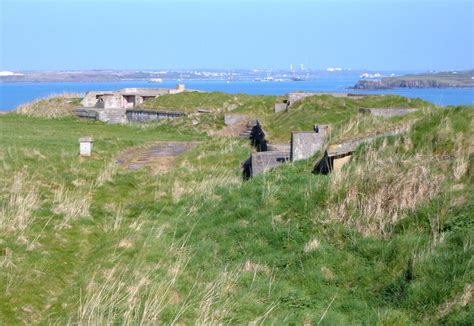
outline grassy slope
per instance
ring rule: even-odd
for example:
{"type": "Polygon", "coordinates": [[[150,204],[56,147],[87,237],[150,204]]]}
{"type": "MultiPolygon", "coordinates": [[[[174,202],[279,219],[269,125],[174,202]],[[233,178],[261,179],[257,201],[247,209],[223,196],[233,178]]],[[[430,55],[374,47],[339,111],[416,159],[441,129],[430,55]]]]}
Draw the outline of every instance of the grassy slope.
{"type": "MultiPolygon", "coordinates": [[[[344,173],[328,177],[311,175],[312,161],[291,164],[242,184],[238,165],[249,153],[248,143],[233,138],[207,142],[198,127],[188,128],[186,120],[177,123],[180,129],[157,124],[149,127],[129,126],[111,126],[73,120],[47,120],[8,115],[0,117],[0,133],[5,145],[0,152],[3,163],[0,173],[2,218],[14,216],[0,231],[0,322],[8,324],[23,322],[63,323],[148,322],[239,322],[317,323],[330,324],[378,323],[387,324],[449,322],[469,323],[473,316],[472,306],[462,306],[463,294],[474,279],[471,266],[473,226],[472,187],[472,120],[473,108],[459,108],[422,114],[409,136],[361,149],[344,173]],[[173,171],[152,177],[145,171],[118,171],[111,162],[116,154],[124,148],[158,139],[201,139],[204,144],[183,156],[173,171]],[[95,156],[91,159],[77,158],[77,137],[88,134],[95,137],[95,156]],[[382,195],[389,186],[402,195],[403,203],[382,195]],[[25,203],[25,198],[36,204],[26,211],[14,211],[15,203],[25,203]],[[31,222],[25,226],[17,221],[20,216],[31,222]],[[379,209],[371,209],[370,203],[380,203],[379,209]]],[[[294,108],[285,120],[270,114],[272,98],[263,104],[254,104],[266,121],[265,127],[276,134],[282,123],[291,128],[308,128],[314,123],[339,122],[342,130],[351,130],[351,117],[346,115],[338,119],[327,113],[324,103],[294,108]],[[304,117],[303,110],[314,113],[314,122],[304,117]]],[[[346,101],[345,106],[355,113],[357,105],[346,101]]],[[[375,97],[363,105],[376,106],[372,101],[384,101],[375,97]]]]}
{"type": "Polygon", "coordinates": [[[40,99],[18,106],[15,111],[20,114],[31,116],[56,118],[61,117],[67,117],[74,116],[74,109],[80,106],[81,99],[80,94],[70,93],[65,93],[58,95],[53,95],[47,98],[40,99]]]}
{"type": "MultiPolygon", "coordinates": [[[[167,110],[176,110],[192,113],[202,107],[213,111],[212,116],[192,114],[190,118],[199,121],[203,120],[203,124],[197,127],[201,130],[206,129],[223,127],[222,123],[224,114],[246,114],[261,120],[270,140],[276,142],[289,142],[291,131],[307,131],[312,130],[314,124],[331,124],[336,127],[344,125],[352,119],[359,129],[357,133],[371,132],[379,128],[387,128],[386,121],[384,125],[374,123],[374,119],[360,118],[357,114],[359,108],[382,107],[409,107],[426,108],[433,105],[418,99],[410,99],[398,96],[387,96],[367,97],[362,99],[344,98],[336,98],[326,95],[309,97],[295,104],[287,111],[275,115],[273,109],[275,101],[281,101],[283,97],[267,96],[253,96],[242,94],[228,94],[215,92],[207,93],[190,92],[174,95],[163,96],[144,103],[144,107],[167,110]],[[360,120],[370,120],[366,123],[359,124],[360,120]]],[[[388,120],[396,124],[402,124],[413,117],[408,117],[388,120]]],[[[187,121],[180,120],[173,123],[179,125],[185,125],[187,121]]],[[[356,132],[353,127],[350,132],[356,132]]]]}

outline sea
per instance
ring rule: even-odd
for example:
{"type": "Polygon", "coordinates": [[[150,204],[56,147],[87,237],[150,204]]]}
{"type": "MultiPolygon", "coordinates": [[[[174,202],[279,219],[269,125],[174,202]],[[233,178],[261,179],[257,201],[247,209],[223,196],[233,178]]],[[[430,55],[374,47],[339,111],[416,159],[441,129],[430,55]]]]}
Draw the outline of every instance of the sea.
{"type": "Polygon", "coordinates": [[[299,91],[316,92],[343,92],[370,94],[395,94],[412,98],[419,98],[441,106],[456,105],[474,105],[474,88],[444,88],[410,89],[405,88],[371,91],[349,89],[358,81],[359,77],[355,76],[326,76],[311,80],[299,81],[272,81],[268,82],[248,81],[202,80],[188,80],[184,81],[172,80],[166,80],[161,83],[150,83],[146,81],[92,82],[22,82],[10,83],[0,82],[0,111],[7,111],[15,109],[18,105],[42,98],[64,93],[77,93],[84,94],[88,91],[110,91],[128,87],[145,88],[173,88],[179,83],[184,83],[187,89],[207,91],[217,91],[234,94],[239,93],[258,95],[281,95],[291,92],[299,91]]]}

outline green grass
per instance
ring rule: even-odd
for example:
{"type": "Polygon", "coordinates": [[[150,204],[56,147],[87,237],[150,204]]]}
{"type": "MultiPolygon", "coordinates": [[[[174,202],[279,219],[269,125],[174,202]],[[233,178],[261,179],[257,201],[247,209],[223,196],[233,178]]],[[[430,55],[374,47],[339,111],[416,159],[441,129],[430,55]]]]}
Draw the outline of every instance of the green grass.
{"type": "MultiPolygon", "coordinates": [[[[349,165],[339,174],[320,176],[311,173],[314,162],[310,160],[289,164],[246,182],[241,181],[239,165],[251,152],[247,141],[230,138],[209,138],[203,133],[204,127],[219,123],[216,117],[204,115],[196,126],[190,128],[193,117],[147,126],[113,126],[73,119],[40,119],[11,114],[0,116],[0,133],[3,145],[0,150],[0,218],[10,217],[11,203],[19,202],[33,192],[38,203],[22,215],[31,221],[24,229],[0,226],[0,324],[93,324],[220,323],[333,324],[471,324],[474,317],[472,304],[463,305],[462,297],[474,280],[472,269],[473,242],[472,106],[441,110],[426,111],[406,118],[372,122],[371,128],[416,121],[410,133],[360,148],[349,165]],[[159,140],[200,140],[203,144],[182,155],[171,171],[152,175],[145,170],[131,171],[114,167],[114,158],[125,148],[159,140]],[[94,156],[79,159],[77,139],[85,135],[94,136],[94,156]],[[388,187],[394,187],[407,203],[381,195],[388,187]],[[85,208],[81,214],[73,214],[76,206],[85,208]],[[380,210],[370,210],[378,202],[380,210]]],[[[258,97],[234,111],[261,115],[266,129],[278,141],[277,134],[310,129],[313,123],[333,123],[353,136],[363,131],[353,125],[358,107],[423,105],[427,103],[395,97],[368,98],[361,100],[337,100],[324,96],[316,96],[282,114],[272,114],[273,97],[258,97]]]]}
{"type": "MultiPolygon", "coordinates": [[[[338,98],[327,95],[319,95],[306,98],[290,107],[287,111],[276,114],[274,112],[274,103],[282,100],[285,97],[267,96],[252,96],[244,94],[230,94],[215,92],[206,93],[190,92],[174,95],[167,95],[143,103],[144,108],[181,111],[190,113],[194,113],[199,109],[204,108],[212,111],[211,116],[194,114],[190,119],[173,122],[178,125],[192,126],[190,122],[192,119],[205,121],[198,129],[202,130],[223,127],[222,121],[225,114],[246,114],[251,117],[260,119],[270,141],[279,142],[289,142],[291,131],[307,131],[312,130],[314,124],[331,124],[335,128],[346,126],[348,121],[361,119],[358,114],[359,108],[388,107],[412,107],[425,109],[434,105],[419,99],[410,99],[399,96],[387,96],[365,97],[361,99],[347,98],[338,98]],[[213,123],[208,122],[215,119],[213,123]]],[[[359,133],[375,131],[386,128],[388,124],[398,125],[412,119],[413,114],[407,117],[387,119],[375,126],[373,119],[366,123],[359,126],[359,133]]]]}

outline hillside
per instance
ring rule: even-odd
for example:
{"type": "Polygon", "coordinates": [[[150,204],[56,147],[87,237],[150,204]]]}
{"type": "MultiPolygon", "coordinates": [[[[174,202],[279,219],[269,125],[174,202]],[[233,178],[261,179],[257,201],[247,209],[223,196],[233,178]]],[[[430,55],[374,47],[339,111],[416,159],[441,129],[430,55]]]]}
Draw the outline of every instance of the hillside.
{"type": "Polygon", "coordinates": [[[394,96],[369,97],[357,100],[322,95],[307,98],[279,114],[272,113],[276,98],[241,95],[185,93],[147,103],[152,108],[193,111],[197,108],[209,108],[213,113],[145,125],[108,125],[69,117],[49,118],[11,113],[0,116],[1,157],[0,180],[0,324],[145,324],[312,324],[331,325],[370,324],[392,325],[409,324],[472,324],[473,316],[474,273],[472,267],[474,226],[473,169],[473,107],[437,108],[426,102],[394,96]],[[309,130],[315,122],[334,124],[332,139],[348,138],[398,125],[412,125],[408,133],[360,147],[344,170],[327,176],[311,174],[315,159],[287,164],[244,182],[239,167],[252,151],[246,139],[207,136],[209,128],[221,128],[224,113],[245,113],[260,118],[272,142],[287,142],[291,130],[309,130]],[[117,163],[117,158],[130,148],[160,141],[200,142],[197,146],[179,156],[166,170],[128,169],[117,163]],[[418,113],[387,119],[358,116],[359,107],[422,107],[418,113]],[[77,138],[87,135],[94,137],[93,157],[79,158],[77,138]]]}
{"type": "Polygon", "coordinates": [[[449,72],[443,72],[428,74],[407,75],[395,77],[382,78],[381,80],[359,80],[353,89],[380,89],[403,88],[435,88],[458,87],[474,87],[474,70],[467,70],[469,71],[449,72]]]}

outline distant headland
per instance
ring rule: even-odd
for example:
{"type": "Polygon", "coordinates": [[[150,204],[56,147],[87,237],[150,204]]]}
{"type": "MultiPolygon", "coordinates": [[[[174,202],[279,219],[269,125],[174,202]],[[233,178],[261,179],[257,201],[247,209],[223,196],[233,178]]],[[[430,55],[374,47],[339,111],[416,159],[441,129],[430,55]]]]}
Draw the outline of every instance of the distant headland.
{"type": "Polygon", "coordinates": [[[435,73],[408,75],[393,77],[389,77],[378,79],[361,79],[355,84],[353,88],[356,89],[375,90],[380,89],[406,88],[438,88],[461,87],[474,87],[474,70],[469,70],[465,71],[452,71],[435,73]]]}

